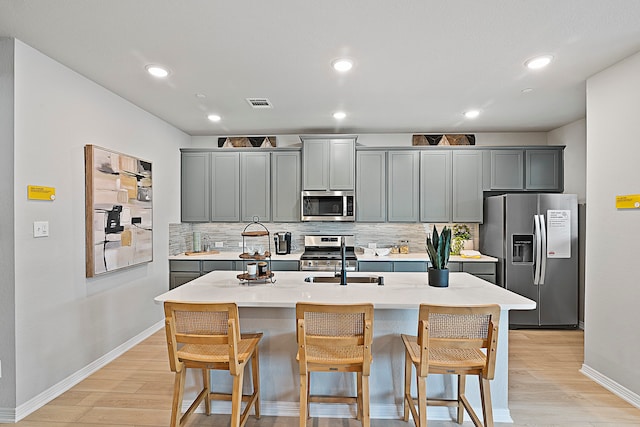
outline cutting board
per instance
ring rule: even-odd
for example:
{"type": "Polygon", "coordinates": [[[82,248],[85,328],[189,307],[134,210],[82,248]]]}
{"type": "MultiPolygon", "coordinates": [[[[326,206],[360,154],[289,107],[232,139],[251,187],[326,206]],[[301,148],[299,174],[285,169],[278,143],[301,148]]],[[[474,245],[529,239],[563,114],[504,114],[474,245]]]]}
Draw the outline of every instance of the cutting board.
{"type": "Polygon", "coordinates": [[[211,251],[192,252],[185,252],[184,254],[187,256],[207,255],[218,254],[221,252],[217,250],[209,250],[211,251]]]}

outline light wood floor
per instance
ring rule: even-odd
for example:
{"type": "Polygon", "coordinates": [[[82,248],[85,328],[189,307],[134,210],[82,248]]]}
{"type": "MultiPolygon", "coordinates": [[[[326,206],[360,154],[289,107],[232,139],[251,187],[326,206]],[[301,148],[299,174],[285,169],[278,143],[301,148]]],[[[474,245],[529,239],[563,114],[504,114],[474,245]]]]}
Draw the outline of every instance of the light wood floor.
{"type": "MultiPolygon", "coordinates": [[[[515,424],[498,424],[502,426],[558,426],[567,427],[640,426],[640,409],[634,407],[606,390],[578,372],[583,360],[583,331],[541,331],[519,330],[510,332],[509,379],[509,404],[515,424]]],[[[174,375],[169,371],[163,330],[151,337],[45,406],[16,424],[19,427],[62,427],[66,426],[109,427],[168,426],[174,375]]],[[[258,420],[250,416],[246,427],[293,427],[298,425],[298,418],[264,417],[258,420]]],[[[194,414],[188,426],[229,426],[228,415],[214,415],[194,414]]],[[[346,419],[324,419],[312,418],[307,425],[313,427],[360,427],[359,421],[346,419]]],[[[413,427],[413,423],[393,420],[372,420],[372,427],[413,427]]],[[[428,422],[431,427],[457,426],[456,422],[428,422]]],[[[465,425],[471,425],[467,415],[465,425]]]]}

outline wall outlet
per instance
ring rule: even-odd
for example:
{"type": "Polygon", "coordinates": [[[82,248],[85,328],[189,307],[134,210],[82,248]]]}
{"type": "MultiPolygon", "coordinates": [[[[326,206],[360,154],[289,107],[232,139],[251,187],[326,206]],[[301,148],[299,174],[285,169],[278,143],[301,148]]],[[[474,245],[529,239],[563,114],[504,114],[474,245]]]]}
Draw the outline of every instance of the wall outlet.
{"type": "Polygon", "coordinates": [[[368,248],[372,249],[376,249],[377,248],[377,244],[375,243],[369,243],[368,246],[368,248]]]}
{"type": "Polygon", "coordinates": [[[218,248],[222,248],[224,246],[223,243],[224,242],[218,241],[215,242],[215,247],[218,248]]]}
{"type": "Polygon", "coordinates": [[[47,221],[35,221],[33,224],[33,233],[34,237],[48,237],[49,235],[49,222],[47,221]]]}

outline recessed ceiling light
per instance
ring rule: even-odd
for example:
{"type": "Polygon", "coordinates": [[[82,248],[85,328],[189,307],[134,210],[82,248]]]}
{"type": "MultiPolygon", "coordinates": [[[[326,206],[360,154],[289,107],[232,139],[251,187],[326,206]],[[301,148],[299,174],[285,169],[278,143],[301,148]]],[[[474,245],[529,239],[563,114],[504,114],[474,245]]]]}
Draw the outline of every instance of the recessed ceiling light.
{"type": "Polygon", "coordinates": [[[332,66],[336,71],[343,72],[349,71],[353,66],[353,61],[349,59],[345,58],[342,58],[332,61],[332,66]]]}
{"type": "Polygon", "coordinates": [[[146,70],[152,75],[159,78],[163,78],[168,76],[169,72],[168,70],[162,67],[155,65],[148,65],[147,67],[146,65],[146,70]]]}
{"type": "Polygon", "coordinates": [[[525,62],[525,66],[530,69],[540,69],[545,67],[550,64],[551,60],[552,62],[553,56],[551,55],[543,55],[541,56],[535,57],[530,59],[525,62]]]}
{"type": "Polygon", "coordinates": [[[480,113],[480,111],[478,110],[469,110],[464,113],[464,116],[469,119],[473,119],[478,117],[480,113]]]}
{"type": "Polygon", "coordinates": [[[521,90],[521,93],[526,94],[533,92],[533,89],[531,88],[525,88],[521,90]]]}
{"type": "Polygon", "coordinates": [[[220,116],[216,114],[211,114],[207,116],[208,119],[213,122],[217,122],[221,120],[221,116],[220,116]]]}
{"type": "Polygon", "coordinates": [[[202,99],[206,98],[206,95],[202,93],[197,93],[196,92],[195,97],[202,99]]]}
{"type": "Polygon", "coordinates": [[[345,118],[346,117],[346,113],[344,112],[335,112],[333,115],[334,118],[338,120],[341,120],[345,118]]]}

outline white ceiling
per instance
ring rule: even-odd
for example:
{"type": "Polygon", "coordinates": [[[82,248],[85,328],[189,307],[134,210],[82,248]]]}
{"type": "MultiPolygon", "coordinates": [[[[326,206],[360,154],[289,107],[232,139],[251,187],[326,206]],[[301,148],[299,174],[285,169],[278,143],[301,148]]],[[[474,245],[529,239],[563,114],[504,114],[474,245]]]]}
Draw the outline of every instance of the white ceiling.
{"type": "Polygon", "coordinates": [[[0,0],[0,36],[13,36],[191,135],[257,135],[263,134],[548,131],[585,116],[585,79],[640,50],[640,0],[271,0],[0,0]],[[554,63],[545,70],[530,72],[522,66],[526,59],[542,53],[555,55],[554,63]],[[330,62],[341,55],[353,58],[356,64],[350,73],[340,76],[330,66],[330,62]],[[144,67],[151,63],[167,66],[172,72],[166,80],[151,79],[144,67]],[[247,97],[267,97],[274,109],[253,110],[246,101],[247,97]],[[463,119],[462,112],[471,108],[483,110],[476,120],[463,119]],[[331,115],[336,110],[346,111],[348,117],[338,123],[331,115]],[[212,112],[223,118],[214,124],[205,117],[212,112]],[[524,88],[534,89],[523,95],[524,88]]]}

